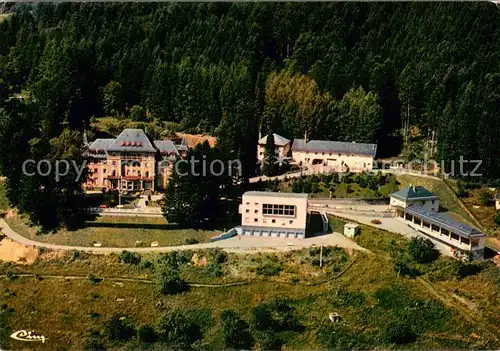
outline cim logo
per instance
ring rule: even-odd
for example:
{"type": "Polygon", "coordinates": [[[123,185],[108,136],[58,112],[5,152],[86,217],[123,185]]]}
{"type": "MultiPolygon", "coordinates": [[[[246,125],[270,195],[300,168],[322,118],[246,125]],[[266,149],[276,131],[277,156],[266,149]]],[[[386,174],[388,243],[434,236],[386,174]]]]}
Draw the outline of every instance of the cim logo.
{"type": "Polygon", "coordinates": [[[34,335],[32,331],[20,330],[11,334],[10,337],[16,340],[23,341],[35,341],[33,342],[41,341],[43,344],[47,339],[42,335],[34,335]]]}

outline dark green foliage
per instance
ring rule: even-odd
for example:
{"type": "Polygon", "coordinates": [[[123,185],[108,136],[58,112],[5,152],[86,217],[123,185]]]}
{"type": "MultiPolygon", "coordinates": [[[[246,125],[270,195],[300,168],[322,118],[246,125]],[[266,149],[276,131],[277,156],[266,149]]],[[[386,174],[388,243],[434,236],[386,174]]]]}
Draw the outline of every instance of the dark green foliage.
{"type": "Polygon", "coordinates": [[[283,268],[280,263],[269,262],[265,262],[257,267],[256,272],[259,275],[270,276],[274,276],[279,275],[283,268]]]}
{"type": "Polygon", "coordinates": [[[359,332],[352,330],[345,326],[334,324],[323,324],[318,330],[318,340],[323,346],[329,350],[344,350],[371,349],[376,343],[376,338],[367,331],[359,332]]]}
{"type": "Polygon", "coordinates": [[[228,348],[240,350],[241,349],[250,349],[253,343],[253,338],[248,323],[241,318],[237,313],[232,310],[223,310],[221,313],[221,326],[220,331],[221,335],[224,345],[228,348]]]}
{"type": "MultiPolygon", "coordinates": [[[[189,162],[178,160],[174,167],[174,171],[165,190],[163,205],[163,213],[168,222],[177,224],[182,227],[203,227],[210,226],[218,213],[221,181],[222,183],[224,176],[217,176],[210,171],[210,165],[213,160],[217,159],[217,151],[209,146],[207,141],[188,152],[187,159],[189,162]]],[[[213,171],[219,173],[219,169],[213,171]]]]}
{"type": "Polygon", "coordinates": [[[360,308],[364,306],[365,302],[365,294],[360,292],[355,292],[349,291],[343,288],[337,288],[330,291],[330,296],[332,307],[336,308],[340,308],[351,307],[360,308]]]}
{"type": "Polygon", "coordinates": [[[274,176],[278,174],[278,167],[279,169],[278,161],[275,149],[275,142],[272,130],[267,137],[264,155],[262,166],[262,174],[266,176],[274,176]]]}
{"type": "Polygon", "coordinates": [[[463,278],[480,273],[483,269],[481,265],[473,263],[460,263],[457,273],[460,278],[463,278]]]}
{"type": "Polygon", "coordinates": [[[104,334],[108,340],[113,341],[125,341],[133,337],[135,333],[135,330],[131,323],[127,319],[122,316],[115,315],[112,319],[106,322],[104,329],[104,334]]]}
{"type": "Polygon", "coordinates": [[[87,339],[84,346],[84,350],[87,351],[104,351],[107,349],[106,348],[103,342],[99,338],[93,337],[91,337],[87,339]]]}
{"type": "Polygon", "coordinates": [[[434,244],[428,239],[423,238],[419,237],[412,237],[408,245],[408,253],[411,258],[415,261],[419,263],[429,263],[435,260],[439,257],[439,251],[436,249],[434,244]]]}
{"type": "Polygon", "coordinates": [[[97,277],[91,273],[91,274],[88,275],[87,278],[92,284],[92,285],[96,285],[100,283],[102,280],[102,278],[97,277]]]}
{"type": "Polygon", "coordinates": [[[197,244],[198,242],[198,240],[194,238],[186,238],[185,240],[185,244],[188,245],[197,244]]]}
{"type": "Polygon", "coordinates": [[[130,252],[125,250],[120,254],[119,259],[119,261],[127,264],[131,264],[136,265],[140,263],[141,259],[141,258],[140,254],[134,252],[130,252]]]}
{"type": "Polygon", "coordinates": [[[221,277],[223,274],[222,267],[223,263],[227,261],[227,254],[219,248],[209,249],[207,256],[207,264],[205,270],[210,276],[217,277],[221,277]]]}
{"type": "Polygon", "coordinates": [[[494,217],[494,223],[499,226],[500,226],[500,211],[497,211],[494,217]]]}
{"type": "Polygon", "coordinates": [[[160,293],[165,295],[181,293],[189,289],[189,287],[185,281],[181,279],[177,268],[172,267],[166,264],[157,268],[155,276],[155,284],[157,289],[160,293]]]}
{"type": "Polygon", "coordinates": [[[140,327],[137,331],[137,335],[139,340],[144,343],[152,343],[156,341],[157,340],[157,336],[155,331],[153,327],[146,325],[140,327]]]}
{"type": "Polygon", "coordinates": [[[478,201],[480,205],[484,206],[488,206],[492,201],[493,197],[491,192],[487,189],[481,189],[478,193],[478,201]]]}
{"type": "Polygon", "coordinates": [[[418,335],[414,331],[412,325],[406,322],[397,322],[389,324],[383,329],[382,333],[382,337],[387,343],[396,344],[409,344],[415,341],[418,335]]]}
{"type": "Polygon", "coordinates": [[[256,340],[262,350],[281,350],[282,344],[283,346],[283,341],[280,336],[276,333],[272,331],[267,331],[257,330],[254,332],[256,340]]]}
{"type": "Polygon", "coordinates": [[[159,340],[167,343],[174,348],[185,349],[191,348],[193,343],[201,339],[203,335],[202,332],[202,328],[199,320],[197,316],[198,310],[175,309],[169,311],[158,320],[156,328],[159,340]]]}
{"type": "Polygon", "coordinates": [[[279,299],[268,302],[262,302],[251,310],[255,327],[260,330],[267,330],[276,332],[287,331],[298,331],[302,330],[302,326],[299,320],[295,315],[294,308],[290,305],[289,301],[279,299]]]}

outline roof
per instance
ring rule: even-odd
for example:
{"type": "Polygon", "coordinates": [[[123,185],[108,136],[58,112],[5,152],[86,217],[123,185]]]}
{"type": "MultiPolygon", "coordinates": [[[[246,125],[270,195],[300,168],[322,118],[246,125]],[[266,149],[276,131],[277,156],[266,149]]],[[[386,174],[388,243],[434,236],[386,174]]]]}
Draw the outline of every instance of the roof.
{"type": "Polygon", "coordinates": [[[91,143],[88,147],[87,151],[87,155],[90,155],[97,158],[100,157],[106,157],[107,155],[107,151],[110,145],[113,143],[114,139],[97,139],[91,143]]]}
{"type": "Polygon", "coordinates": [[[359,224],[355,223],[347,223],[343,226],[349,228],[358,228],[359,226],[359,224]]]}
{"type": "Polygon", "coordinates": [[[294,139],[292,146],[292,151],[320,152],[339,153],[343,154],[364,155],[368,156],[375,157],[377,148],[377,144],[371,144],[351,142],[332,141],[322,140],[311,140],[306,142],[304,139],[294,139]]]}
{"type": "Polygon", "coordinates": [[[390,195],[391,196],[403,201],[410,200],[429,199],[434,200],[439,198],[431,192],[425,188],[421,186],[409,186],[411,187],[406,187],[390,195]]]}
{"type": "Polygon", "coordinates": [[[147,136],[142,129],[124,129],[120,134],[113,142],[108,149],[108,151],[118,151],[145,152],[154,152],[156,151],[151,142],[147,136]]]}
{"type": "MultiPolygon", "coordinates": [[[[290,143],[290,140],[278,134],[274,133],[273,134],[274,140],[274,144],[278,146],[284,146],[290,143]]],[[[269,135],[269,134],[258,140],[258,144],[263,145],[267,144],[267,139],[269,135]]]]}
{"type": "Polygon", "coordinates": [[[193,135],[195,134],[188,134],[184,133],[176,132],[176,136],[183,139],[188,147],[190,148],[194,148],[197,144],[203,143],[204,141],[208,141],[210,146],[213,147],[215,146],[217,140],[216,137],[211,136],[207,135],[199,134],[193,135]]]}
{"type": "Polygon", "coordinates": [[[248,191],[243,194],[243,196],[256,196],[271,197],[292,198],[297,198],[306,199],[308,198],[308,194],[304,193],[292,193],[276,192],[256,191],[248,191]]]}
{"type": "Polygon", "coordinates": [[[471,227],[467,225],[448,218],[442,214],[437,212],[430,212],[426,211],[423,207],[416,205],[410,205],[404,210],[408,213],[412,215],[416,215],[432,224],[438,225],[448,230],[466,237],[477,236],[487,236],[475,228],[471,227]]]}
{"type": "Polygon", "coordinates": [[[172,140],[155,140],[154,143],[155,146],[159,151],[162,155],[179,155],[179,153],[177,148],[174,144],[172,140]]]}

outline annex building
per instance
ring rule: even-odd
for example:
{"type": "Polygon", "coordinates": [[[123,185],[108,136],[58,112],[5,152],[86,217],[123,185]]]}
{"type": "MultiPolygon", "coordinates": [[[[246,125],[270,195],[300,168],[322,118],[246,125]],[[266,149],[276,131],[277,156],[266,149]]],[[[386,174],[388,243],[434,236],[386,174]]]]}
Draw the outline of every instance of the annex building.
{"type": "Polygon", "coordinates": [[[239,212],[241,216],[241,226],[237,228],[238,234],[243,235],[269,237],[300,238],[305,238],[306,234],[307,214],[307,204],[308,194],[286,193],[254,191],[248,191],[243,194],[239,212]]]}
{"type": "Polygon", "coordinates": [[[399,207],[406,208],[412,205],[418,205],[427,211],[432,212],[439,212],[439,198],[431,192],[425,188],[421,186],[410,186],[402,189],[390,195],[390,208],[399,207]]]}
{"type": "Polygon", "coordinates": [[[410,187],[401,190],[391,195],[391,207],[396,213],[397,217],[401,218],[408,226],[431,239],[447,246],[454,255],[460,258],[476,260],[484,258],[484,252],[486,235],[475,228],[459,222],[450,218],[445,214],[438,212],[438,202],[433,194],[426,189],[421,187],[410,187]],[[409,196],[404,197],[405,194],[409,196]]]}
{"type": "MultiPolygon", "coordinates": [[[[274,140],[275,152],[276,156],[282,159],[288,156],[290,151],[291,146],[291,142],[290,140],[275,133],[273,133],[274,140]]],[[[265,156],[265,151],[267,142],[268,134],[258,140],[257,151],[257,157],[259,161],[263,160],[265,156]]]]}
{"type": "Polygon", "coordinates": [[[187,154],[188,146],[183,139],[175,140],[150,140],[142,129],[124,129],[117,138],[96,139],[88,147],[85,154],[88,160],[89,177],[84,187],[89,190],[94,189],[116,190],[132,192],[148,190],[155,191],[165,187],[170,176],[174,160],[187,154]]]}

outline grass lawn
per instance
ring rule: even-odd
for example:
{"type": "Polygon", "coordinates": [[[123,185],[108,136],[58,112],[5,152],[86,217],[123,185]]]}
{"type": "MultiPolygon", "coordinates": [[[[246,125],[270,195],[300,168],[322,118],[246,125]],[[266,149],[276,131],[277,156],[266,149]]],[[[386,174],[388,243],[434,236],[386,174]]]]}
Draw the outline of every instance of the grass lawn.
{"type": "Polygon", "coordinates": [[[26,219],[19,215],[13,218],[7,220],[12,229],[29,238],[38,241],[56,244],[60,244],[78,246],[92,246],[93,242],[101,242],[103,246],[122,247],[135,247],[138,240],[143,242],[144,246],[149,246],[152,241],[159,241],[160,246],[183,245],[188,238],[196,239],[199,242],[207,242],[212,237],[219,234],[222,231],[212,230],[178,229],[168,229],[168,224],[166,220],[162,218],[120,217],[114,217],[108,216],[98,217],[93,221],[86,222],[86,227],[81,229],[70,231],[62,228],[53,234],[44,234],[38,235],[35,228],[28,226],[26,219]]]}
{"type": "MultiPolygon", "coordinates": [[[[162,296],[157,293],[153,284],[134,282],[115,283],[106,279],[95,285],[86,279],[44,279],[39,281],[32,278],[2,279],[2,293],[0,297],[0,306],[8,312],[1,315],[5,327],[0,332],[0,342],[4,348],[16,349],[24,346],[9,337],[10,333],[28,323],[30,328],[47,337],[49,342],[37,344],[37,349],[83,349],[91,335],[103,340],[107,347],[118,349],[118,345],[107,340],[101,336],[107,321],[115,314],[125,315],[134,326],[151,325],[165,312],[178,308],[201,309],[211,314],[211,318],[206,319],[202,343],[206,349],[222,349],[219,319],[220,312],[225,309],[233,309],[252,325],[251,309],[260,303],[282,297],[294,310],[294,314],[303,326],[303,331],[279,333],[286,345],[284,349],[332,349],[334,345],[324,341],[337,330],[339,334],[337,349],[365,348],[428,349],[495,349],[499,347],[481,328],[466,321],[459,313],[436,300],[417,280],[398,277],[387,259],[373,254],[358,253],[359,257],[340,277],[327,283],[311,286],[275,280],[294,268],[297,274],[322,274],[311,263],[308,249],[296,253],[290,252],[272,257],[266,254],[230,256],[224,267],[224,275],[220,281],[242,278],[249,280],[249,285],[217,288],[193,287],[183,294],[162,296]],[[418,335],[410,344],[394,345],[380,337],[389,323],[398,323],[407,317],[418,335]],[[251,268],[268,260],[287,266],[278,277],[256,277],[251,268]],[[336,326],[328,322],[328,312],[337,311],[343,320],[336,326]],[[474,332],[482,337],[478,340],[469,336],[474,332]],[[155,307],[160,300],[161,306],[155,307]]],[[[38,273],[58,271],[66,275],[106,272],[111,275],[151,277],[155,268],[143,268],[142,264],[131,266],[117,262],[115,255],[97,256],[90,255],[70,262],[66,256],[19,268],[25,271],[34,270],[38,273]]],[[[495,288],[491,281],[480,275],[471,278],[464,286],[481,281],[487,292],[495,288]]],[[[450,285],[443,281],[443,290],[451,286],[460,290],[463,282],[454,282],[450,285]]],[[[125,348],[145,348],[133,338],[125,348]]],[[[156,261],[161,256],[142,256],[142,260],[156,261]]],[[[474,299],[477,294],[472,289],[470,298],[474,299]]],[[[0,266],[4,272],[8,267],[0,266]]]]}

